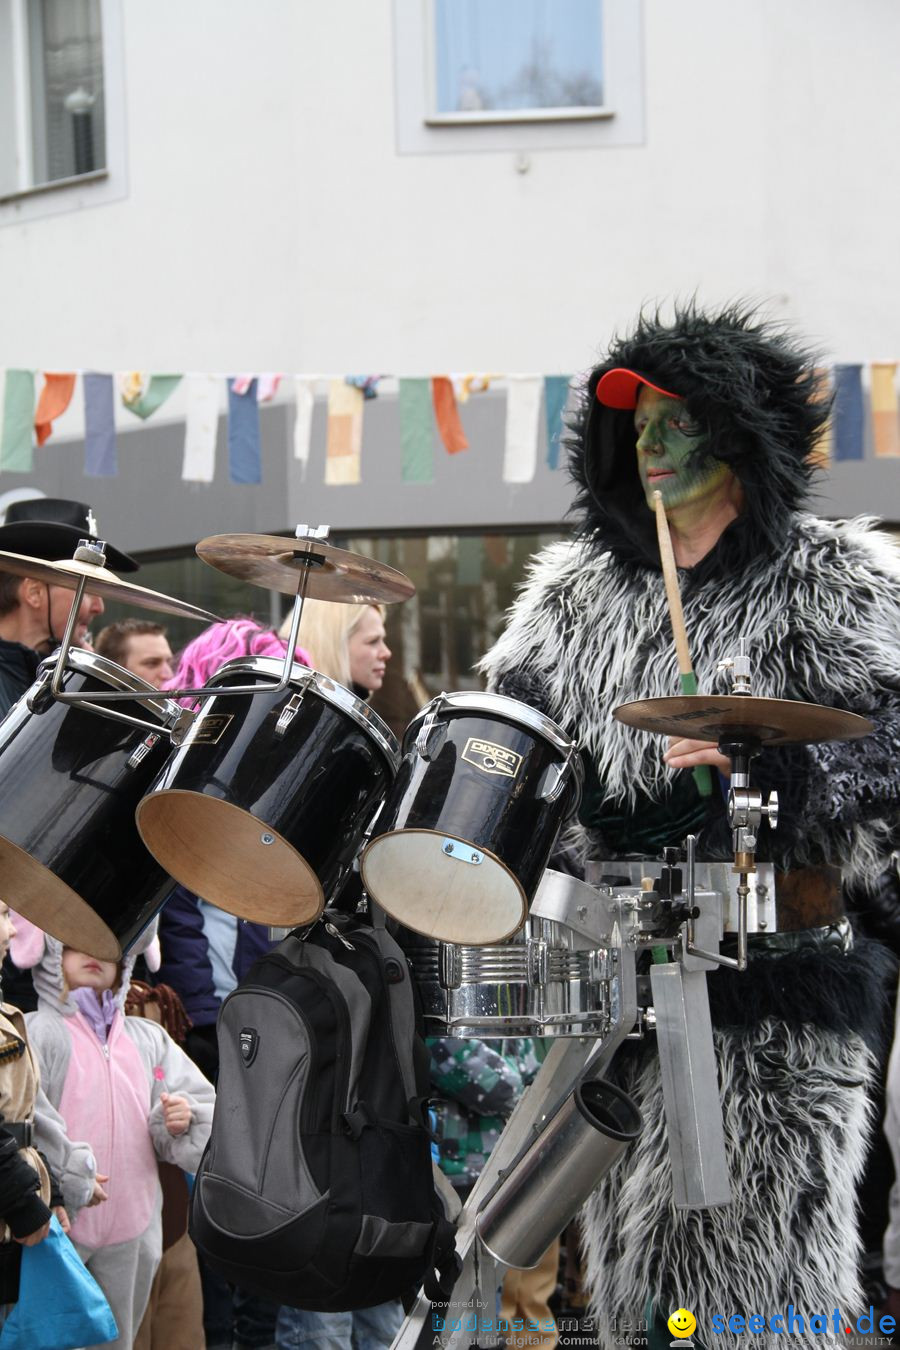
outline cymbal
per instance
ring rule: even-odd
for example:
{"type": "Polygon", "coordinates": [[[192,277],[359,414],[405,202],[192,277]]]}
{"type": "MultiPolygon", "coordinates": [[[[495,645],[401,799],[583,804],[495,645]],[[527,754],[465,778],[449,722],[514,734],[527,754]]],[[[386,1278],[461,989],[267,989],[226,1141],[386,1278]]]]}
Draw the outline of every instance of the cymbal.
{"type": "Polygon", "coordinates": [[[238,579],[289,595],[297,594],[304,568],[308,570],[307,597],[346,604],[389,603],[406,600],[415,593],[415,586],[404,574],[373,559],[338,548],[321,540],[257,534],[221,534],[202,539],[196,546],[196,554],[212,567],[238,579]],[[312,558],[312,566],[302,560],[312,558]]]}
{"type": "Polygon", "coordinates": [[[101,598],[173,615],[197,619],[207,623],[219,622],[217,616],[191,604],[124,580],[104,566],[71,558],[51,562],[11,552],[0,551],[0,571],[31,578],[75,591],[81,577],[87,577],[86,592],[101,598]]]}
{"type": "Polygon", "coordinates": [[[832,740],[851,740],[865,736],[873,730],[873,723],[859,715],[827,706],[798,701],[738,695],[681,695],[636,701],[621,705],[613,711],[613,716],[628,726],[665,735],[717,742],[743,734],[768,744],[807,743],[832,740]]]}

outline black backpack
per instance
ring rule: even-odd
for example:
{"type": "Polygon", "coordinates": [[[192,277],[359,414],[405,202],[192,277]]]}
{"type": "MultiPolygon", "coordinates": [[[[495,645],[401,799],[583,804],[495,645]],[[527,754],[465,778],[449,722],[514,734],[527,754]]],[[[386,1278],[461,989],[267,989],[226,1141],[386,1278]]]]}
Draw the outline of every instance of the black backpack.
{"type": "Polygon", "coordinates": [[[453,1230],[435,1187],[424,1103],[428,1090],[428,1055],[420,1032],[406,956],[387,932],[330,911],[309,929],[297,929],[258,961],[221,1007],[217,1027],[220,1061],[212,1134],[195,1179],[189,1233],[208,1264],[239,1287],[291,1306],[321,1311],[342,1311],[373,1306],[424,1286],[430,1299],[447,1297],[458,1272],[453,1230]]]}

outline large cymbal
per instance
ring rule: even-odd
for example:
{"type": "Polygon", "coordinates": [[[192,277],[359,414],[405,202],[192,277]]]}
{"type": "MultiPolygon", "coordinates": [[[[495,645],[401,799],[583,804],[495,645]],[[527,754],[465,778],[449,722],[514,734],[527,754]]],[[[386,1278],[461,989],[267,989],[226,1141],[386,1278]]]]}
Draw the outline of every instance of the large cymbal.
{"type": "Polygon", "coordinates": [[[222,534],[203,539],[196,546],[197,555],[212,567],[238,579],[290,595],[297,593],[304,568],[308,571],[307,595],[315,599],[347,603],[388,603],[406,600],[415,593],[415,586],[404,574],[375,560],[340,549],[321,540],[257,534],[222,534]]]}
{"type": "Polygon", "coordinates": [[[0,571],[31,578],[53,585],[75,590],[81,577],[86,577],[86,593],[141,608],[179,616],[197,619],[207,623],[219,622],[217,616],[188,603],[124,580],[104,566],[71,558],[51,562],[10,552],[0,551],[0,571]]]}
{"type": "Polygon", "coordinates": [[[873,730],[873,723],[858,715],[831,707],[804,702],[739,695],[682,695],[629,702],[615,709],[612,716],[627,725],[659,734],[716,742],[743,734],[768,744],[805,743],[833,740],[851,740],[867,735],[873,730]]]}

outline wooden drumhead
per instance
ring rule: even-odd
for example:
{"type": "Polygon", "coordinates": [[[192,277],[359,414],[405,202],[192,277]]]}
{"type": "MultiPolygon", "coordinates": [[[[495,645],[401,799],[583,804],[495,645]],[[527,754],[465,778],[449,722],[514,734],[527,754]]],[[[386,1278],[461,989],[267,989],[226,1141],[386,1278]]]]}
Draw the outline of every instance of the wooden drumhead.
{"type": "Polygon", "coordinates": [[[237,917],[273,926],[290,927],[314,921],[324,909],[324,895],[319,879],[300,853],[283,837],[251,813],[219,798],[183,789],[165,789],[142,798],[135,815],[142,840],[156,859],[176,880],[202,898],[237,917]]]}
{"type": "Polygon", "coordinates": [[[122,949],[118,939],[87,901],[46,867],[21,848],[7,839],[0,837],[0,873],[3,877],[4,897],[15,911],[67,946],[101,960],[117,962],[122,956],[122,949]]]}
{"type": "Polygon", "coordinates": [[[522,927],[527,913],[527,899],[517,878],[501,860],[480,845],[472,845],[483,857],[477,866],[443,852],[448,835],[424,829],[391,831],[372,840],[363,853],[360,864],[364,887],[383,909],[409,929],[434,939],[470,946],[489,945],[503,940],[522,927]]]}

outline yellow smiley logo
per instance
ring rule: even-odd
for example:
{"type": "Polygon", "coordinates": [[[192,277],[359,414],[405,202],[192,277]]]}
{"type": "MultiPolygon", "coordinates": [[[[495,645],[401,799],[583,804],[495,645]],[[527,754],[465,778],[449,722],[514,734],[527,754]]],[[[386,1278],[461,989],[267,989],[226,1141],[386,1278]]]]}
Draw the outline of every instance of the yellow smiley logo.
{"type": "Polygon", "coordinates": [[[689,1338],[695,1330],[697,1325],[696,1319],[692,1313],[685,1308],[680,1308],[671,1314],[667,1323],[669,1329],[676,1338],[689,1338]]]}

